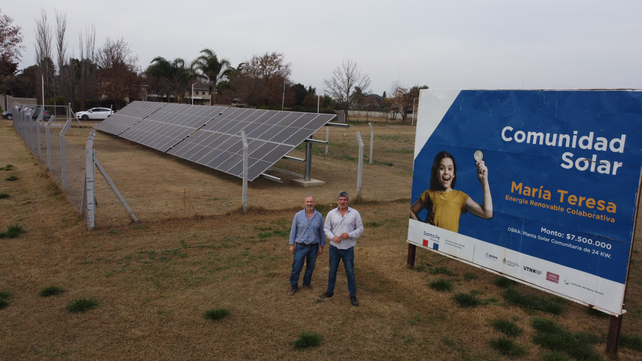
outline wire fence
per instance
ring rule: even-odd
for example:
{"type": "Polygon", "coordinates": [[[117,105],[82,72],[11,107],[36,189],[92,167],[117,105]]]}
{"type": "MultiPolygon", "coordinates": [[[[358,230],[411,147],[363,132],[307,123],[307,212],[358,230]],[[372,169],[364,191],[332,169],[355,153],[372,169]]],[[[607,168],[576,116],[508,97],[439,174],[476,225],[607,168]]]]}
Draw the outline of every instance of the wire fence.
{"type": "Polygon", "coordinates": [[[83,147],[66,139],[65,132],[70,126],[72,119],[67,119],[62,122],[57,122],[55,115],[45,121],[41,112],[34,120],[33,108],[25,107],[15,102],[12,108],[14,129],[21,137],[34,156],[42,166],[47,168],[50,176],[64,192],[71,205],[80,213],[82,206],[82,198],[85,166],[84,161],[84,151],[83,147]]]}
{"type": "MultiPolygon", "coordinates": [[[[199,216],[213,216],[234,212],[261,212],[302,207],[305,196],[312,195],[316,198],[318,206],[327,208],[335,205],[337,192],[347,190],[354,201],[359,190],[361,201],[390,201],[410,198],[414,144],[414,127],[397,125],[374,124],[374,132],[368,123],[356,123],[347,128],[322,128],[312,137],[319,140],[329,139],[328,145],[314,144],[311,150],[311,169],[312,187],[304,187],[300,181],[306,172],[306,164],[290,159],[281,160],[268,172],[269,178],[261,177],[247,184],[245,193],[243,179],[163,153],[109,134],[96,132],[93,147],[96,159],[138,219],[148,221],[199,216]],[[374,140],[373,156],[364,155],[364,143],[369,152],[374,140]],[[357,133],[363,138],[360,149],[357,133]],[[359,175],[360,159],[362,171],[359,175]]],[[[68,119],[64,122],[35,120],[17,108],[13,123],[17,133],[63,191],[71,204],[79,212],[83,211],[83,189],[86,173],[86,146],[92,126],[99,122],[79,122],[68,119]]],[[[95,227],[113,227],[131,222],[133,217],[125,208],[104,176],[98,173],[95,179],[95,227]]],[[[288,154],[293,158],[306,159],[306,146],[305,142],[288,154]]]]}

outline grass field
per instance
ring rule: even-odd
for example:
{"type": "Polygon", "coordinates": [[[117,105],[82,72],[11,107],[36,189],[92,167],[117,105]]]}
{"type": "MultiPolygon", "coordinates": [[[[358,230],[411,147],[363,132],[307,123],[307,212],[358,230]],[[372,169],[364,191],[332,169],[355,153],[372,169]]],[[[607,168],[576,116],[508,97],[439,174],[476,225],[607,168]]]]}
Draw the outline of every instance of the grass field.
{"type": "MultiPolygon", "coordinates": [[[[347,359],[352,360],[607,360],[604,350],[609,318],[588,308],[511,282],[492,274],[418,248],[415,270],[406,268],[408,214],[413,142],[413,127],[376,125],[375,142],[381,146],[373,158],[383,163],[365,167],[363,203],[350,204],[361,212],[366,229],[356,248],[355,268],[360,306],[350,306],[344,271],[340,268],[334,297],[321,301],[317,298],[327,286],[328,252],[319,257],[313,278],[314,292],[302,290],[292,297],[287,296],[292,257],[286,244],[293,215],[302,205],[304,195],[311,192],[319,198],[319,209],[325,216],[338,190],[355,184],[354,131],[369,136],[367,124],[331,132],[331,155],[318,154],[323,147],[315,148],[313,176],[329,183],[323,188],[304,189],[266,181],[249,186],[254,211],[244,215],[237,211],[240,206],[240,182],[100,133],[95,146],[100,160],[141,221],[134,224],[102,183],[98,184],[97,228],[91,232],[14,132],[9,121],[0,121],[0,193],[9,195],[0,199],[0,232],[15,224],[27,231],[14,238],[0,238],[0,360],[213,360],[347,359]],[[321,340],[320,346],[298,349],[301,339],[321,340]]],[[[634,246],[622,333],[630,343],[619,349],[619,360],[642,360],[642,265],[639,240],[634,246]]],[[[68,139],[84,144],[88,130],[73,127],[68,139]]],[[[325,139],[325,130],[314,137],[325,139]]]]}

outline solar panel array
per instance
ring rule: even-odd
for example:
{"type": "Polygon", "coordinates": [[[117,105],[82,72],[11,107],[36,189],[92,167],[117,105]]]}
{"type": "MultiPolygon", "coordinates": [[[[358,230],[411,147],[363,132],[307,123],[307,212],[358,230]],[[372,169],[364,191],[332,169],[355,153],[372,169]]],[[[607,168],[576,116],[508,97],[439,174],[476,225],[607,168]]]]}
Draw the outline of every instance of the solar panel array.
{"type": "Polygon", "coordinates": [[[119,135],[146,117],[165,106],[167,104],[165,103],[134,101],[116,113],[111,115],[104,121],[93,128],[110,134],[119,135]]]}
{"type": "Polygon", "coordinates": [[[169,104],[159,109],[120,134],[120,136],[124,138],[163,152],[167,151],[182,140],[203,126],[228,107],[210,106],[197,106],[181,104],[169,104]]]}
{"type": "Polygon", "coordinates": [[[96,129],[120,136],[127,139],[176,156],[241,178],[243,168],[241,131],[245,131],[249,148],[249,163],[248,180],[254,180],[336,116],[332,114],[325,114],[234,108],[215,106],[200,106],[177,104],[164,105],[143,116],[144,112],[153,108],[151,102],[134,102],[101,123],[96,129]],[[112,125],[122,119],[130,125],[121,131],[125,125],[112,125]],[[118,118],[114,116],[125,113],[123,117],[118,118]],[[135,110],[127,110],[132,105],[135,110]],[[120,132],[115,134],[114,129],[120,132]]]}

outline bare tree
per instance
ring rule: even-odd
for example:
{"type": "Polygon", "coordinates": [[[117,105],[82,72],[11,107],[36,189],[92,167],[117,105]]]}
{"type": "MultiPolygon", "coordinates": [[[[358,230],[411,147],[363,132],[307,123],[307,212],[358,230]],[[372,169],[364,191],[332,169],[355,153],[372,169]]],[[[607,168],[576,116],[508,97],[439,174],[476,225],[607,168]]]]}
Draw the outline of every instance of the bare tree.
{"type": "MultiPolygon", "coordinates": [[[[36,19],[36,47],[35,51],[36,59],[36,64],[39,66],[42,77],[44,77],[46,84],[52,84],[55,71],[55,66],[53,65],[52,50],[52,32],[48,21],[47,14],[44,9],[41,9],[41,14],[40,19],[36,19]]],[[[50,87],[46,87],[47,92],[51,94],[50,87]]],[[[41,100],[44,104],[44,99],[41,100]]]]}
{"type": "Polygon", "coordinates": [[[122,100],[136,98],[140,93],[141,80],[138,74],[139,70],[137,63],[138,57],[132,54],[129,44],[121,36],[116,40],[111,40],[108,36],[103,47],[98,50],[97,57],[99,88],[103,95],[111,99],[119,105],[122,100]]]}
{"type": "Polygon", "coordinates": [[[96,54],[95,27],[93,26],[85,29],[85,37],[81,32],[79,35],[79,46],[80,54],[78,63],[73,66],[75,75],[78,79],[76,90],[77,98],[80,98],[80,107],[85,110],[86,100],[92,100],[96,98],[96,93],[95,84],[97,83],[96,72],[96,54]]]}
{"type": "MultiPolygon", "coordinates": [[[[55,94],[62,95],[64,99],[69,100],[74,98],[74,78],[73,73],[68,65],[67,53],[66,31],[67,21],[66,14],[60,13],[56,10],[55,14],[56,18],[56,42],[57,59],[58,75],[54,83],[55,94]]],[[[54,104],[56,98],[54,96],[54,104]]]]}
{"type": "Polygon", "coordinates": [[[66,29],[67,23],[66,14],[59,13],[57,11],[55,12],[56,18],[56,25],[57,23],[56,32],[56,46],[57,54],[58,66],[59,72],[67,61],[66,56],[67,46],[65,38],[66,33],[66,29]]]}
{"type": "Polygon", "coordinates": [[[343,61],[342,65],[338,67],[333,71],[333,76],[329,79],[324,79],[324,83],[329,93],[343,108],[346,122],[348,118],[348,111],[353,105],[353,92],[355,88],[359,87],[361,95],[369,92],[370,82],[370,77],[366,74],[362,74],[355,61],[349,59],[343,61]]]}

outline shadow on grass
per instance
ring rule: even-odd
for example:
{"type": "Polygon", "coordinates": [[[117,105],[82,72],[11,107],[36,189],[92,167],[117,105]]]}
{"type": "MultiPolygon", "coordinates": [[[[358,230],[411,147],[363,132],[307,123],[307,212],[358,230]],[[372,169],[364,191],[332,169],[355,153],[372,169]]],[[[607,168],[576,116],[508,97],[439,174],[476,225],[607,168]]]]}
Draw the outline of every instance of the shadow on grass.
{"type": "Polygon", "coordinates": [[[557,315],[561,315],[564,310],[562,306],[553,299],[535,295],[526,295],[514,287],[508,287],[503,294],[504,299],[509,303],[515,306],[519,307],[528,311],[533,310],[541,311],[557,315]]]}
{"type": "Polygon", "coordinates": [[[593,344],[601,342],[598,336],[585,333],[577,333],[575,334],[565,330],[550,319],[540,318],[532,318],[532,326],[536,332],[532,339],[533,343],[556,353],[565,353],[578,360],[591,361],[602,360],[601,354],[595,351],[593,344]]]}

